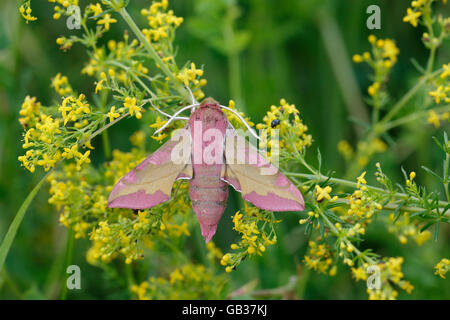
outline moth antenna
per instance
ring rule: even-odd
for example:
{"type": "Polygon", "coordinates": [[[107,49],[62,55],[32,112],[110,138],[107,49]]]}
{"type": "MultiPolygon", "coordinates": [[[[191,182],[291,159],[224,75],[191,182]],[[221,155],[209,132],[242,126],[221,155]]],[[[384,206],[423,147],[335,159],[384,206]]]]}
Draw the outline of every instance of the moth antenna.
{"type": "MultiPolygon", "coordinates": [[[[167,117],[167,118],[171,118],[173,116],[169,114],[164,112],[158,107],[154,105],[151,99],[147,100],[149,101],[153,108],[161,114],[167,117]]],[[[186,117],[176,117],[176,119],[181,120],[187,120],[190,118],[186,117]]]]}
{"type": "Polygon", "coordinates": [[[260,138],[254,131],[241,115],[234,110],[228,107],[220,105],[220,107],[229,111],[236,115],[247,128],[251,134],[259,140],[261,140],[260,138]]]}
{"type": "Polygon", "coordinates": [[[188,86],[184,86],[187,91],[189,92],[191,99],[191,100],[193,104],[198,104],[198,102],[195,98],[191,90],[188,86]]]}
{"type": "Polygon", "coordinates": [[[176,120],[177,116],[184,111],[193,107],[198,106],[200,105],[198,104],[194,104],[192,105],[186,106],[179,110],[172,116],[170,118],[162,127],[155,131],[153,135],[157,134],[161,131],[165,129],[173,120],[176,120]]]}
{"type": "MultiPolygon", "coordinates": [[[[189,93],[191,98],[192,104],[199,104],[197,100],[195,98],[192,91],[191,90],[188,86],[184,86],[185,88],[189,93]]],[[[191,110],[191,114],[192,113],[195,111],[195,107],[194,106],[191,110]]]]}

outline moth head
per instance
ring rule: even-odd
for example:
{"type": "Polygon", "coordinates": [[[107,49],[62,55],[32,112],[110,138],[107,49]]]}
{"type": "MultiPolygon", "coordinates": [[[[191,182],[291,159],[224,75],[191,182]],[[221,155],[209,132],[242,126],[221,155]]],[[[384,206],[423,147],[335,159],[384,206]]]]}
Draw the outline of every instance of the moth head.
{"type": "MultiPolygon", "coordinates": [[[[259,136],[257,135],[243,117],[235,110],[225,106],[219,104],[215,99],[209,97],[204,99],[200,105],[200,109],[209,108],[216,109],[221,110],[219,109],[224,109],[229,111],[236,115],[247,128],[251,133],[254,136],[259,140],[260,140],[259,136]]],[[[191,111],[196,112],[194,107],[199,106],[199,104],[195,104],[183,107],[174,114],[162,127],[155,131],[154,135],[159,133],[173,121],[182,112],[186,110],[191,109],[191,111]]]]}
{"type": "Polygon", "coordinates": [[[205,107],[219,108],[219,103],[214,99],[210,97],[208,97],[203,100],[200,106],[200,108],[205,107]]]}

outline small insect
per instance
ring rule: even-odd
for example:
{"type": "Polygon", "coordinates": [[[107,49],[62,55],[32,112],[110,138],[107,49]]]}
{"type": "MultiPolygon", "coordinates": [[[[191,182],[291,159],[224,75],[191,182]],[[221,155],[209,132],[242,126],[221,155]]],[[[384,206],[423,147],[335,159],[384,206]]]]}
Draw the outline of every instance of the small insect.
{"type": "Polygon", "coordinates": [[[108,200],[108,207],[115,208],[148,209],[170,199],[173,185],[176,180],[189,179],[189,194],[193,210],[200,224],[202,235],[207,243],[214,236],[220,219],[226,207],[228,196],[228,184],[240,192],[245,200],[262,209],[272,211],[304,211],[304,201],[300,192],[291,181],[282,174],[261,155],[257,149],[236,132],[221,109],[226,109],[235,113],[254,135],[252,130],[241,116],[232,109],[219,105],[213,98],[207,98],[202,103],[184,107],[174,114],[155,134],[163,130],[172,120],[179,119],[189,120],[185,128],[188,133],[188,142],[185,141],[183,150],[189,154],[180,161],[173,161],[173,155],[180,145],[179,141],[169,140],[120,180],[113,189],[108,200]],[[217,161],[211,163],[203,159],[204,150],[213,150],[212,154],[217,161]],[[181,112],[190,108],[192,113],[189,118],[177,117],[181,112]],[[204,139],[212,129],[216,134],[214,138],[204,139]],[[263,169],[272,174],[263,173],[263,169]]]}
{"type": "Polygon", "coordinates": [[[280,124],[280,120],[278,119],[274,119],[271,123],[271,127],[274,128],[280,124]]]}

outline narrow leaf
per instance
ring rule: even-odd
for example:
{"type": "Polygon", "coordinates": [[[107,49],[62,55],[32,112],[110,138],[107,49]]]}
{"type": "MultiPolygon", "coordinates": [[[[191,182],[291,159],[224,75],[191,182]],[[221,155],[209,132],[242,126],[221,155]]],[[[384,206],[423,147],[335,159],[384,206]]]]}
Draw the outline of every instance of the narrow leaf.
{"type": "Polygon", "coordinates": [[[18,229],[29,206],[39,190],[42,186],[48,176],[51,171],[45,175],[33,189],[28,195],[17,212],[1,244],[0,249],[0,272],[2,269],[5,261],[18,229]]]}

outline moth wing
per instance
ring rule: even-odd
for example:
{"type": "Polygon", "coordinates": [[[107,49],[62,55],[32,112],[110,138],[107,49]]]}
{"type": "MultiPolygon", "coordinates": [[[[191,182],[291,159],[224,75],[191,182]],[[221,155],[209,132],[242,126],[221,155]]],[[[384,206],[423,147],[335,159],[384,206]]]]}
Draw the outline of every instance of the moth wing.
{"type": "Polygon", "coordinates": [[[225,155],[226,167],[222,173],[222,179],[229,184],[236,190],[241,192],[244,199],[249,202],[262,209],[272,211],[300,211],[304,210],[304,200],[300,192],[291,181],[276,168],[268,162],[266,158],[260,154],[256,148],[245,140],[245,138],[240,136],[233,130],[228,130],[225,143],[225,155]]]}
{"type": "Polygon", "coordinates": [[[111,208],[119,208],[142,209],[150,208],[170,199],[173,184],[178,179],[191,179],[193,175],[192,165],[190,164],[191,152],[191,144],[189,130],[184,129],[186,134],[180,141],[172,140],[168,141],[121,179],[113,188],[108,199],[108,206],[111,208]]]}

